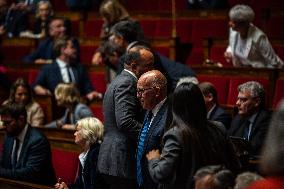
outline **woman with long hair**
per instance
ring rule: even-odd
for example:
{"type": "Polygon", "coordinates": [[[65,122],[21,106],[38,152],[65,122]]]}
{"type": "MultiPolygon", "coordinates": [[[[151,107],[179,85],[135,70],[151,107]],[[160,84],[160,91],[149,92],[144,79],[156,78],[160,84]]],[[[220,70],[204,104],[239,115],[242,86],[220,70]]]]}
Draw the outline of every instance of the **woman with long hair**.
{"type": "Polygon", "coordinates": [[[223,165],[233,171],[237,171],[239,168],[239,163],[235,155],[233,147],[228,138],[228,137],[221,128],[213,122],[207,120],[206,115],[207,113],[203,96],[198,86],[192,83],[181,83],[175,90],[172,96],[172,109],[173,119],[171,125],[164,135],[163,140],[164,146],[161,153],[157,150],[150,151],[147,155],[147,158],[149,162],[149,172],[152,179],[160,184],[162,188],[193,188],[193,177],[196,171],[200,168],[209,165],[214,165],[218,164],[223,165]]]}

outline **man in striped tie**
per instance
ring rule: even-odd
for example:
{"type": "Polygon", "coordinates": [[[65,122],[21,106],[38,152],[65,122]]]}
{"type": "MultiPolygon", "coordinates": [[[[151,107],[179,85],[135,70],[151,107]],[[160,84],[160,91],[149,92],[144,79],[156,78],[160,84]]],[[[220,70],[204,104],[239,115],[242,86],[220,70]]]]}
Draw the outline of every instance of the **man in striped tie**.
{"type": "Polygon", "coordinates": [[[160,71],[156,70],[152,70],[145,73],[139,78],[137,85],[137,96],[139,99],[143,108],[147,110],[142,128],[139,135],[138,140],[136,154],[136,163],[137,183],[139,188],[143,188],[152,189],[157,188],[157,185],[152,181],[148,172],[148,165],[146,157],[146,154],[150,151],[154,149],[160,149],[161,138],[163,135],[164,128],[167,123],[168,114],[167,91],[167,81],[164,75],[160,71]]]}

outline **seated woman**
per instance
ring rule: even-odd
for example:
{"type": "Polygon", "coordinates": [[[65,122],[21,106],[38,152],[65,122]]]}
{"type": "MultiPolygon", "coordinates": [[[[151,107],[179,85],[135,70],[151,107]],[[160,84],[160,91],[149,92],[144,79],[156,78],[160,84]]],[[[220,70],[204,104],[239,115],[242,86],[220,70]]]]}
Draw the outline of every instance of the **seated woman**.
{"type": "Polygon", "coordinates": [[[266,35],[258,28],[252,24],[254,17],[254,12],[249,6],[245,5],[237,5],[230,9],[229,13],[230,21],[229,23],[230,27],[229,41],[229,45],[224,55],[227,62],[232,62],[234,66],[244,66],[258,68],[281,68],[284,66],[284,62],[276,55],[266,35]]]}
{"type": "Polygon", "coordinates": [[[70,188],[77,189],[90,189],[95,188],[97,189],[104,188],[102,177],[98,173],[96,168],[97,166],[97,160],[99,152],[100,144],[103,138],[103,132],[104,128],[102,123],[98,119],[91,117],[90,117],[79,120],[76,125],[76,132],[74,133],[75,139],[75,143],[81,147],[82,152],[79,156],[79,169],[77,177],[75,183],[72,185],[67,186],[66,182],[59,181],[55,186],[56,189],[66,189],[70,188]]]}
{"type": "Polygon", "coordinates": [[[160,188],[177,188],[181,189],[186,188],[193,188],[193,177],[195,172],[200,168],[207,165],[213,165],[220,164],[235,172],[239,170],[239,163],[232,145],[226,133],[216,125],[206,119],[206,108],[203,96],[198,86],[192,83],[181,83],[175,90],[172,96],[172,101],[171,105],[173,117],[172,123],[163,136],[163,142],[164,146],[161,153],[157,150],[150,151],[146,156],[148,160],[148,167],[151,178],[156,182],[160,184],[160,188]]]}
{"type": "Polygon", "coordinates": [[[75,125],[78,120],[87,117],[93,117],[93,113],[92,112],[87,105],[80,103],[80,94],[78,90],[74,84],[72,83],[62,83],[57,85],[55,89],[55,98],[57,102],[58,106],[61,106],[66,108],[64,115],[58,120],[52,122],[46,125],[46,127],[50,128],[54,128],[65,129],[73,130],[75,129],[75,125]]]}
{"type": "Polygon", "coordinates": [[[25,105],[27,112],[27,122],[32,126],[36,127],[43,126],[44,124],[44,113],[41,107],[38,103],[33,100],[32,89],[30,85],[22,78],[18,78],[13,84],[10,89],[10,94],[9,99],[4,102],[3,105],[8,104],[17,103],[25,105]]]}

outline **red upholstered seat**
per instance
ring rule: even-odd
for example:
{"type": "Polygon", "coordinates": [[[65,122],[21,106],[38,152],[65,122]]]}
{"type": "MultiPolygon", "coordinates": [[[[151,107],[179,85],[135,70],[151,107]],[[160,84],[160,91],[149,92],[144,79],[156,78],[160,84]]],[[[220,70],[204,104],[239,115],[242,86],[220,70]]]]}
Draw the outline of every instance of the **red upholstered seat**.
{"type": "Polygon", "coordinates": [[[156,28],[157,20],[153,19],[144,19],[139,21],[142,28],[144,32],[144,35],[149,38],[151,38],[155,37],[156,32],[156,28]]]}
{"type": "Polygon", "coordinates": [[[96,90],[97,91],[103,93],[106,91],[106,76],[104,72],[95,72],[89,71],[89,77],[93,86],[96,90]]]}
{"type": "Polygon", "coordinates": [[[93,45],[85,45],[81,44],[80,47],[81,58],[81,62],[86,65],[90,65],[92,60],[93,55],[98,47],[99,46],[93,45]]]}
{"type": "Polygon", "coordinates": [[[167,57],[170,57],[170,48],[169,47],[165,47],[159,46],[161,47],[154,47],[155,50],[161,54],[167,57]]]}
{"type": "Polygon", "coordinates": [[[283,99],[284,97],[284,78],[282,79],[277,80],[275,89],[274,93],[273,104],[273,108],[276,108],[281,99],[283,99]]]}
{"type": "Polygon", "coordinates": [[[35,81],[39,72],[39,70],[37,69],[32,69],[28,71],[30,72],[29,73],[28,82],[31,86],[35,81]]]}
{"type": "Polygon", "coordinates": [[[103,24],[103,20],[101,19],[96,19],[94,20],[89,20],[84,23],[83,28],[84,32],[83,35],[87,37],[99,37],[101,32],[101,29],[103,24]]]}
{"type": "Polygon", "coordinates": [[[269,80],[264,78],[254,77],[245,77],[241,78],[233,77],[235,78],[231,78],[230,81],[229,87],[228,98],[227,104],[230,105],[235,105],[237,99],[238,93],[238,87],[239,85],[248,81],[256,81],[260,83],[264,88],[266,95],[266,105],[268,105],[269,93],[269,80]]]}
{"type": "Polygon", "coordinates": [[[218,102],[221,104],[226,104],[227,100],[228,91],[229,87],[229,77],[219,76],[214,75],[210,76],[200,75],[198,78],[199,82],[208,82],[212,83],[215,87],[217,91],[218,98],[218,102]]]}
{"type": "Polygon", "coordinates": [[[8,79],[12,82],[16,81],[17,79],[21,77],[22,78],[26,80],[27,81],[29,81],[29,72],[28,70],[16,69],[8,69],[6,74],[7,74],[8,79]]]}
{"type": "Polygon", "coordinates": [[[191,41],[192,25],[192,21],[188,18],[186,18],[184,19],[181,18],[177,20],[176,24],[177,36],[181,37],[180,38],[180,42],[185,43],[189,43],[191,41]]]}
{"type": "Polygon", "coordinates": [[[228,31],[229,29],[228,24],[228,20],[223,18],[218,18],[214,19],[213,18],[209,19],[196,19],[192,20],[192,30],[191,41],[196,45],[200,44],[201,46],[202,44],[202,40],[205,38],[210,38],[208,37],[215,38],[213,37],[223,38],[228,36],[228,31]]]}
{"type": "Polygon", "coordinates": [[[166,19],[163,19],[157,20],[156,27],[155,37],[171,37],[172,35],[173,24],[172,19],[168,19],[170,18],[166,19]]]}
{"type": "Polygon", "coordinates": [[[284,25],[284,16],[280,17],[281,16],[277,17],[273,17],[268,20],[266,28],[267,28],[267,32],[266,33],[269,39],[278,38],[283,38],[284,31],[284,27],[279,27],[284,25]]]}
{"type": "Polygon", "coordinates": [[[93,113],[95,117],[99,119],[100,121],[104,122],[104,118],[102,109],[102,105],[101,104],[97,104],[93,103],[95,104],[90,104],[89,106],[93,113]]]}
{"type": "Polygon", "coordinates": [[[76,152],[65,151],[57,149],[52,149],[52,160],[55,171],[56,177],[59,178],[59,177],[63,179],[61,180],[65,182],[68,184],[74,183],[76,177],[78,166],[79,161],[78,156],[80,155],[76,152]]]}
{"type": "Polygon", "coordinates": [[[194,65],[199,64],[199,65],[203,63],[204,59],[204,55],[203,48],[201,47],[193,47],[193,48],[189,56],[187,57],[186,62],[187,65],[194,65]]]}

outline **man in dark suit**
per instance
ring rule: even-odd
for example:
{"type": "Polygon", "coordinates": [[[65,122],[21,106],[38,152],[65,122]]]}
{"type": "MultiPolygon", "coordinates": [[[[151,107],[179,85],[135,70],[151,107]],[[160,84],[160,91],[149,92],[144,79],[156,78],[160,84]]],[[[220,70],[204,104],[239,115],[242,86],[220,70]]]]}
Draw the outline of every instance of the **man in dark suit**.
{"type": "Polygon", "coordinates": [[[143,108],[147,110],[143,125],[138,138],[138,143],[136,154],[136,169],[137,183],[139,187],[147,189],[154,189],[158,188],[158,185],[152,181],[148,171],[148,162],[146,158],[146,154],[150,151],[154,149],[161,149],[161,142],[165,127],[167,123],[168,104],[166,99],[167,97],[167,81],[164,75],[160,71],[156,70],[152,70],[143,74],[139,79],[137,85],[137,95],[140,101],[143,108]]]}
{"type": "Polygon", "coordinates": [[[204,99],[207,111],[207,119],[210,120],[221,122],[227,129],[229,129],[231,122],[232,119],[230,114],[219,105],[218,102],[217,92],[213,84],[209,82],[203,82],[199,84],[199,87],[204,97],[204,99]]]}
{"type": "Polygon", "coordinates": [[[232,121],[231,126],[229,130],[229,135],[232,136],[239,137],[243,138],[248,141],[249,145],[249,156],[252,157],[259,155],[265,139],[270,120],[271,113],[265,109],[265,96],[263,87],[260,83],[253,81],[249,81],[238,86],[238,91],[239,91],[237,100],[236,104],[238,109],[238,115],[235,116],[232,121]]]}
{"type": "MultiPolygon", "coordinates": [[[[29,63],[44,64],[48,64],[52,63],[54,58],[56,58],[54,54],[53,48],[54,44],[57,39],[65,36],[69,34],[67,34],[66,24],[69,22],[63,18],[58,17],[54,17],[49,21],[48,28],[48,34],[46,38],[40,43],[38,47],[34,52],[29,55],[25,56],[22,61],[29,63]]],[[[80,62],[80,50],[79,43],[77,39],[73,38],[73,43],[76,50],[76,62],[80,62]]]]}
{"type": "Polygon", "coordinates": [[[45,136],[37,130],[26,123],[27,114],[24,105],[13,104],[2,106],[0,114],[1,116],[1,121],[6,131],[7,136],[4,142],[2,155],[0,163],[0,177],[24,181],[46,185],[54,185],[56,181],[53,166],[52,167],[51,151],[49,143],[45,136]]]}
{"type": "Polygon", "coordinates": [[[99,98],[103,95],[93,90],[93,88],[87,73],[82,65],[75,62],[76,58],[76,50],[73,44],[73,38],[68,37],[64,37],[57,40],[56,41],[53,48],[55,56],[57,57],[54,63],[44,66],[40,72],[34,84],[34,90],[36,94],[41,95],[52,95],[56,87],[60,83],[75,83],[79,90],[82,95],[86,95],[86,96],[90,101],[94,98],[99,98]]]}
{"type": "Polygon", "coordinates": [[[105,94],[103,102],[103,109],[105,124],[104,142],[101,145],[98,161],[98,169],[100,173],[102,173],[111,189],[116,188],[126,188],[130,189],[136,187],[135,175],[135,153],[137,138],[141,125],[143,113],[136,95],[136,89],[137,79],[144,73],[152,69],[154,59],[153,58],[153,54],[147,49],[141,47],[127,53],[125,57],[125,68],[110,84],[105,94]]]}

